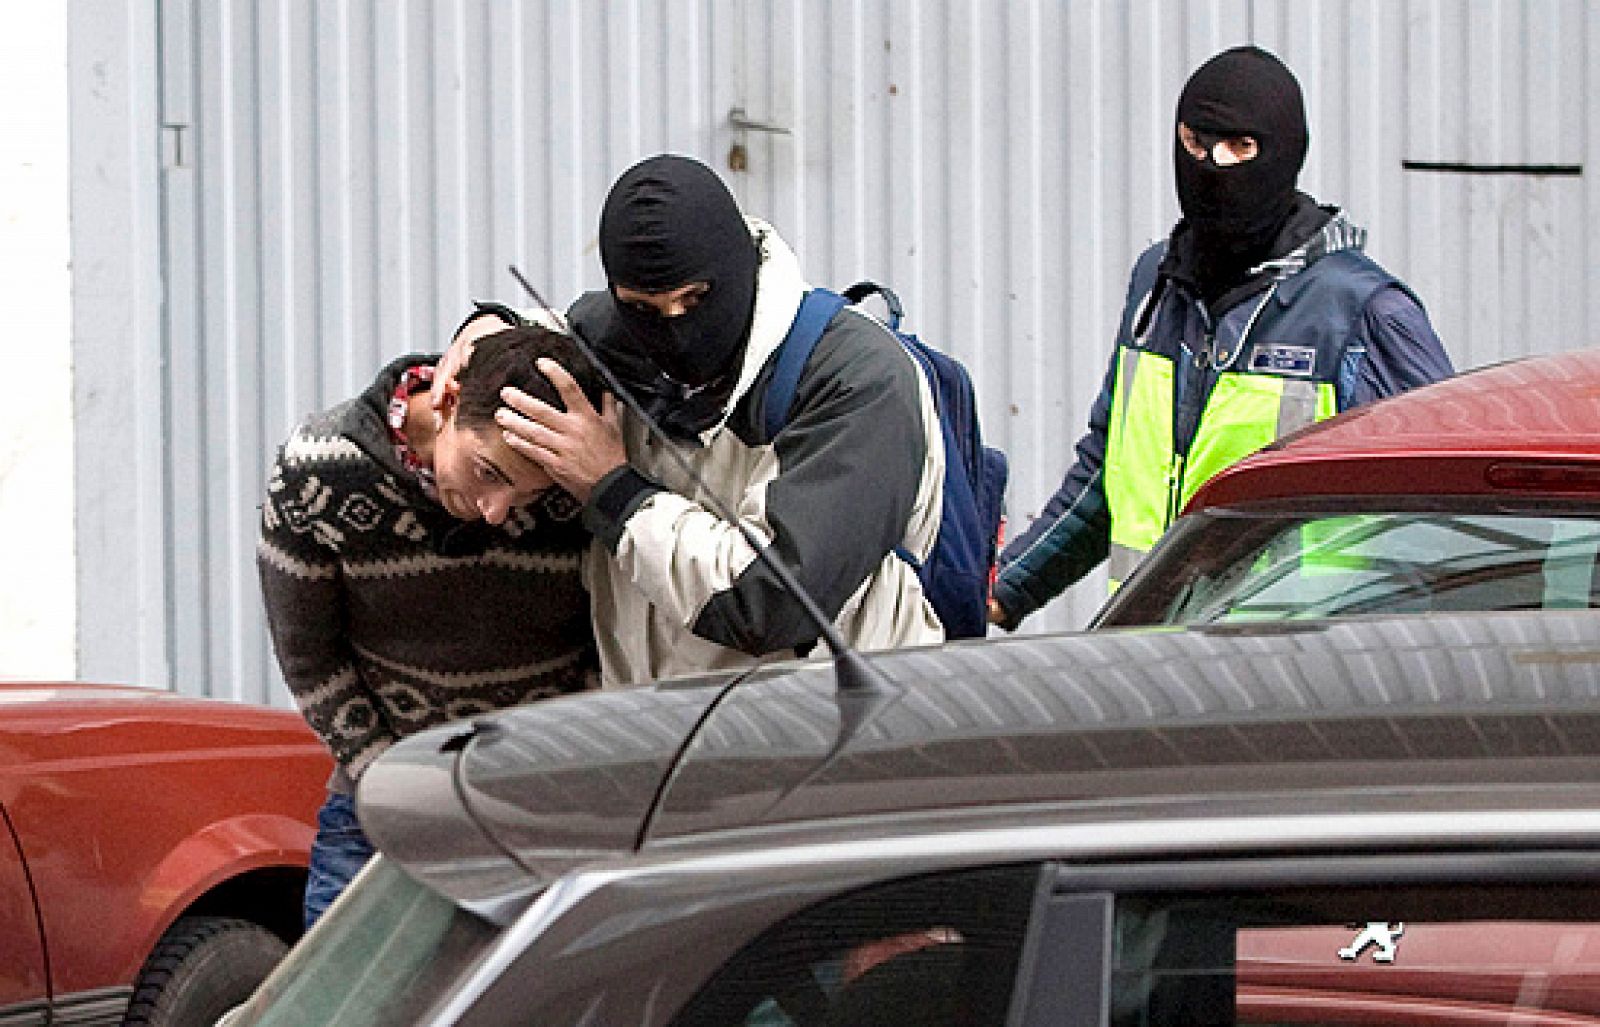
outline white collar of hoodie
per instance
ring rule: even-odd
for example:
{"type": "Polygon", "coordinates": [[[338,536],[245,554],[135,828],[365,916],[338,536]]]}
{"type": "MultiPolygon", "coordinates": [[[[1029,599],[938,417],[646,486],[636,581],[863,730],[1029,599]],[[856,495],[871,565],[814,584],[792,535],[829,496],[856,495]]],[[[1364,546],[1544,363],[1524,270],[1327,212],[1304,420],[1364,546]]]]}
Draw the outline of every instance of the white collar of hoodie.
{"type": "Polygon", "coordinates": [[[760,253],[757,275],[757,288],[752,321],[738,380],[718,421],[699,435],[702,445],[708,445],[723,430],[732,411],[750,388],[767,360],[786,338],[809,287],[802,276],[798,258],[771,225],[757,218],[747,217],[747,222],[760,253]]]}

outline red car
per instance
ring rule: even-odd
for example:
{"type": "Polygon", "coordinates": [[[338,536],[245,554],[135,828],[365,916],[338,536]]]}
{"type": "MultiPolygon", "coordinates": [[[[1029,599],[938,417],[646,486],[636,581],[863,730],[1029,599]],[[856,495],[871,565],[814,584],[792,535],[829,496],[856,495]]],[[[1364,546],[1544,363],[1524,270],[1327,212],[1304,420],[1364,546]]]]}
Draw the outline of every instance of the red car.
{"type": "Polygon", "coordinates": [[[1485,368],[1341,415],[1297,434],[1219,473],[1194,496],[1180,519],[1097,617],[1094,626],[1213,623],[1368,614],[1595,607],[1600,599],[1600,350],[1525,359],[1485,368]]]}
{"type": "Polygon", "coordinates": [[[324,747],[295,713],[127,687],[69,684],[0,684],[0,1024],[207,1024],[250,992],[300,932],[301,901],[314,822],[331,764],[324,747]]]}

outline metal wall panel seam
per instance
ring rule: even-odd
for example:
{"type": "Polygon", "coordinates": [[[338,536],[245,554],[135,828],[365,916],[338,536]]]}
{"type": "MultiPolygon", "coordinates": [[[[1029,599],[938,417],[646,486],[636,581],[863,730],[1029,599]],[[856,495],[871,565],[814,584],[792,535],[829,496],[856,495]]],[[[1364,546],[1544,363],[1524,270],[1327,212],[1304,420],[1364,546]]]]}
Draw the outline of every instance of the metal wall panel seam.
{"type": "Polygon", "coordinates": [[[163,223],[159,139],[149,128],[160,123],[162,106],[157,70],[161,65],[160,7],[105,2],[77,2],[67,12],[70,110],[73,415],[73,496],[75,521],[77,618],[74,662],[77,674],[160,686],[170,678],[172,658],[168,628],[173,602],[167,554],[165,342],[160,294],[163,223]],[[150,401],[133,411],[121,401],[129,384],[150,401]],[[113,452],[86,441],[120,437],[127,443],[113,452]],[[92,78],[75,71],[86,66],[98,71],[92,78]]]}
{"type": "MultiPolygon", "coordinates": [[[[159,306],[161,357],[146,393],[159,396],[159,418],[155,426],[159,438],[160,466],[152,481],[142,477],[131,484],[136,493],[155,496],[158,536],[163,548],[157,565],[165,586],[157,628],[167,660],[160,686],[172,688],[184,669],[179,626],[186,620],[179,612],[180,581],[194,582],[198,577],[197,565],[204,543],[179,549],[179,536],[185,526],[170,515],[182,487],[193,482],[193,465],[181,466],[170,445],[181,416],[194,408],[178,404],[176,371],[195,353],[201,309],[198,284],[204,280],[204,268],[199,262],[184,262],[181,272],[161,267],[158,280],[171,292],[159,306]],[[179,322],[187,315],[187,351],[178,348],[179,322]]],[[[169,88],[164,81],[160,89],[164,97],[182,94],[188,149],[194,153],[192,171],[169,165],[160,172],[161,235],[159,256],[163,265],[173,262],[178,252],[191,252],[201,244],[202,217],[199,209],[204,98],[197,107],[194,82],[203,66],[200,51],[200,21],[188,2],[168,2],[161,7],[161,63],[166,78],[183,80],[169,88]],[[168,46],[176,52],[168,62],[168,46]]]]}
{"type": "MultiPolygon", "coordinates": [[[[434,137],[429,163],[433,166],[436,185],[432,192],[431,223],[439,269],[431,288],[438,294],[438,310],[453,306],[448,297],[464,295],[468,291],[470,258],[468,243],[473,211],[468,165],[471,155],[467,100],[467,26],[462,0],[431,4],[430,51],[437,55],[433,61],[431,83],[435,104],[444,115],[434,137]]],[[[418,349],[429,352],[439,348],[435,326],[446,320],[441,315],[421,326],[428,335],[419,341],[418,349]]]]}

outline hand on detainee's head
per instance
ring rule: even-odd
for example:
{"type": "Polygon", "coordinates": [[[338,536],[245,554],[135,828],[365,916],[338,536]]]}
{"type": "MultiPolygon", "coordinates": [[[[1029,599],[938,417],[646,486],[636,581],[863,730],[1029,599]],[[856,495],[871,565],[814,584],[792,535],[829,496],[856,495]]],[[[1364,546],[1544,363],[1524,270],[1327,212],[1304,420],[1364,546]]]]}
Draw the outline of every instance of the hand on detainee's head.
{"type": "Polygon", "coordinates": [[[752,323],[759,258],[758,248],[732,194],[713,170],[697,160],[667,153],[646,159],[626,170],[609,191],[601,216],[599,236],[601,256],[620,323],[628,342],[664,374],[681,385],[696,387],[708,384],[736,368],[752,323]]]}
{"type": "MultiPolygon", "coordinates": [[[[441,413],[445,410],[447,399],[453,403],[456,390],[456,377],[470,356],[478,340],[487,336],[527,324],[527,318],[500,304],[475,301],[473,309],[454,332],[446,349],[437,362],[430,397],[430,404],[435,411],[441,413]]],[[[565,317],[547,308],[534,311],[531,315],[532,324],[563,335],[570,330],[565,317]]]]}
{"type": "Polygon", "coordinates": [[[568,334],[550,330],[540,324],[504,329],[478,339],[457,374],[456,381],[459,391],[458,416],[471,426],[492,425],[495,411],[501,406],[501,390],[509,385],[562,411],[567,408],[555,386],[537,366],[538,360],[548,358],[561,365],[578,384],[592,405],[599,407],[605,389],[600,375],[568,334]]]}
{"type": "Polygon", "coordinates": [[[501,388],[515,387],[560,409],[566,408],[557,388],[536,364],[541,359],[553,359],[563,366],[593,404],[600,402],[602,390],[597,373],[568,335],[538,325],[505,329],[476,339],[453,380],[447,384],[431,453],[440,504],[455,518],[501,524],[513,509],[534,501],[555,482],[545,467],[510,446],[495,421],[495,412],[501,407],[501,388]]]}

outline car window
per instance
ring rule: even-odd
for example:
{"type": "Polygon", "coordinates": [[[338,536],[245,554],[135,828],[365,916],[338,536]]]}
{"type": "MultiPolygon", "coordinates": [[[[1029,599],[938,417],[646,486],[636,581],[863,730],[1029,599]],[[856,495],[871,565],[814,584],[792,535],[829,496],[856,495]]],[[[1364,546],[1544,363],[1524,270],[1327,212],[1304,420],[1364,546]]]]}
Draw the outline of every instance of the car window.
{"type": "Polygon", "coordinates": [[[398,867],[380,856],[372,861],[342,897],[226,1025],[232,1027],[326,1024],[357,1027],[413,1022],[417,1013],[444,994],[500,932],[414,881],[398,867]]]}
{"type": "Polygon", "coordinates": [[[1600,902],[1590,889],[1538,888],[1442,887],[1285,892],[1279,894],[1134,896],[1116,900],[1109,1002],[1113,1027],[1165,1024],[1329,1024],[1600,1023],[1600,902]]]}
{"type": "Polygon", "coordinates": [[[1169,554],[1128,586],[1144,595],[1121,597],[1120,610],[1108,608],[1107,624],[1157,623],[1188,624],[1383,614],[1600,607],[1600,577],[1596,573],[1596,554],[1600,547],[1600,518],[1433,513],[1336,514],[1322,517],[1214,518],[1185,533],[1178,553],[1169,554]]]}
{"type": "Polygon", "coordinates": [[[1035,866],[1015,866],[913,879],[852,894],[812,908],[768,930],[719,971],[673,1022],[700,1027],[816,1027],[918,1024],[922,1027],[960,1027],[1004,1023],[1039,871],[1035,866]]]}

